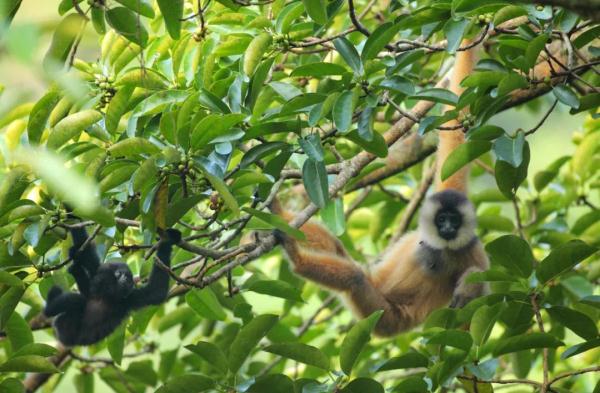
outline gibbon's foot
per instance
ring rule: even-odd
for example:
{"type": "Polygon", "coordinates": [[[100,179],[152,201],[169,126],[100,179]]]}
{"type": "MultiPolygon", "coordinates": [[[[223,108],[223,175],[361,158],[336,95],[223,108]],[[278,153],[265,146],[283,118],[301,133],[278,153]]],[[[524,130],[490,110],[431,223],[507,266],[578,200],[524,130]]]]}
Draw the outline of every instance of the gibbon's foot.
{"type": "Polygon", "coordinates": [[[278,229],[274,229],[272,232],[273,235],[277,243],[278,244],[282,245],[285,242],[286,238],[287,235],[282,231],[278,229]]]}
{"type": "Polygon", "coordinates": [[[182,239],[182,235],[180,231],[176,229],[170,228],[165,231],[165,240],[170,244],[175,245],[181,242],[182,239]]]}

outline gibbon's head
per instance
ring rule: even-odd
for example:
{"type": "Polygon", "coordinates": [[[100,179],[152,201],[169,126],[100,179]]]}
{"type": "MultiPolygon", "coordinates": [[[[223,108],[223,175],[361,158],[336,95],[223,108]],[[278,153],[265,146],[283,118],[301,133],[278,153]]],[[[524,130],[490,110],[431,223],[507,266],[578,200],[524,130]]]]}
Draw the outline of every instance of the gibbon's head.
{"type": "Polygon", "coordinates": [[[117,301],[123,300],[132,292],[134,285],[133,276],[130,269],[125,263],[115,262],[101,264],[91,282],[91,291],[92,295],[101,297],[108,300],[117,301]]]}
{"type": "Polygon", "coordinates": [[[432,247],[438,249],[448,249],[457,250],[467,245],[475,237],[476,217],[474,207],[465,195],[459,191],[451,190],[446,190],[434,194],[428,197],[422,206],[419,221],[419,230],[422,240],[432,247]]]}

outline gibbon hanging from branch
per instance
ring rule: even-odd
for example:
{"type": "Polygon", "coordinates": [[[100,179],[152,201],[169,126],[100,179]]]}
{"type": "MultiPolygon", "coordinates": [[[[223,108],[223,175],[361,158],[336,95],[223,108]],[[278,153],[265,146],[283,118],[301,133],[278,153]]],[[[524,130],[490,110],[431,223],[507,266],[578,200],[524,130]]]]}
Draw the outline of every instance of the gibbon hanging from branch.
{"type": "MultiPolygon", "coordinates": [[[[292,263],[296,273],[318,284],[340,293],[358,317],[365,317],[378,310],[384,311],[375,329],[375,333],[382,336],[390,336],[409,329],[420,323],[434,310],[444,306],[461,307],[485,292],[484,283],[468,284],[465,278],[472,272],[487,270],[489,262],[482,244],[475,234],[476,216],[474,207],[466,196],[468,168],[463,168],[445,181],[440,180],[441,167],[450,153],[465,141],[462,130],[450,131],[440,131],[435,178],[436,192],[427,198],[422,205],[417,230],[403,236],[382,256],[381,261],[368,270],[353,261],[339,240],[318,223],[308,222],[300,228],[307,240],[299,241],[277,230],[275,234],[292,263]]],[[[460,96],[460,82],[473,70],[474,58],[471,50],[457,53],[449,89],[460,96]]],[[[282,209],[276,199],[271,208],[273,212],[279,214],[287,220],[293,219],[293,214],[282,209]]],[[[455,120],[448,125],[456,125],[455,120]]]]}

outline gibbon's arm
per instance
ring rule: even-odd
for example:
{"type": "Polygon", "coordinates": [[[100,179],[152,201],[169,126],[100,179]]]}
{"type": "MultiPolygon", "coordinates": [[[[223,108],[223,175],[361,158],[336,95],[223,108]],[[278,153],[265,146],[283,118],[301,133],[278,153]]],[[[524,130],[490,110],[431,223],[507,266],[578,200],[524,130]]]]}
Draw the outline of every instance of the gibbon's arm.
{"type": "MultiPolygon", "coordinates": [[[[158,264],[154,264],[147,284],[139,288],[134,288],[127,300],[129,308],[136,309],[144,307],[148,305],[158,305],[165,301],[167,297],[169,288],[169,275],[167,271],[163,270],[158,264]]],[[[160,240],[157,252],[157,256],[161,262],[170,267],[172,249],[174,244],[178,244],[181,240],[181,234],[178,230],[172,229],[168,229],[165,233],[165,237],[160,240]]]]}
{"type": "Polygon", "coordinates": [[[89,297],[90,293],[90,285],[91,277],[94,277],[100,265],[100,260],[95,247],[93,243],[88,244],[83,250],[79,251],[80,248],[87,239],[88,235],[84,227],[71,229],[71,233],[73,241],[73,245],[69,250],[69,255],[73,261],[72,265],[68,268],[68,272],[74,277],[79,290],[85,297],[89,297]]]}
{"type": "MultiPolygon", "coordinates": [[[[442,191],[448,189],[453,189],[465,193],[467,192],[467,181],[469,173],[468,165],[464,167],[444,181],[441,181],[441,170],[448,156],[460,145],[465,142],[465,136],[462,128],[457,130],[447,131],[440,130],[438,134],[439,138],[436,166],[436,191],[442,191]]],[[[460,96],[464,89],[460,85],[463,79],[472,73],[475,61],[474,49],[464,51],[460,51],[456,53],[454,67],[450,81],[449,90],[460,96]]],[[[448,126],[455,126],[459,124],[457,120],[453,120],[443,125],[448,126]]],[[[468,43],[468,41],[463,41],[463,44],[468,43]]],[[[445,109],[454,109],[452,107],[445,109]]]]}

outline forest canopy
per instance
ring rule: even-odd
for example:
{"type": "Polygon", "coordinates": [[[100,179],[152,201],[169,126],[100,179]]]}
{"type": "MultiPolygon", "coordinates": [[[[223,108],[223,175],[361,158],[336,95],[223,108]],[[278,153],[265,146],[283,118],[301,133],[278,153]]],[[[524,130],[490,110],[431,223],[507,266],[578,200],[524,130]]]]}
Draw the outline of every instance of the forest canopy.
{"type": "Polygon", "coordinates": [[[26,90],[8,72],[0,81],[0,392],[245,392],[249,393],[516,392],[600,392],[600,120],[600,2],[590,1],[413,0],[58,0],[42,6],[51,23],[28,25],[26,1],[4,0],[0,3],[0,56],[16,71],[28,66],[45,87],[26,90]],[[492,263],[488,271],[471,274],[469,281],[489,283],[490,292],[460,308],[440,308],[417,328],[387,339],[371,334],[381,312],[357,321],[337,295],[295,275],[273,232],[301,238],[300,226],[310,219],[319,221],[340,240],[353,259],[363,267],[376,263],[390,244],[417,225],[420,204],[433,187],[438,134],[460,130],[467,140],[441,164],[443,179],[470,165],[469,197],[477,209],[478,234],[492,263]],[[183,233],[168,268],[170,287],[167,301],[131,313],[109,337],[92,346],[66,348],[58,342],[50,320],[42,314],[51,286],[75,290],[69,229],[86,227],[103,261],[127,263],[139,287],[148,282],[161,230],[174,227],[183,233]],[[448,87],[457,55],[469,51],[476,60],[457,92],[448,87]],[[268,209],[276,197],[296,213],[289,223],[268,209]]]}

